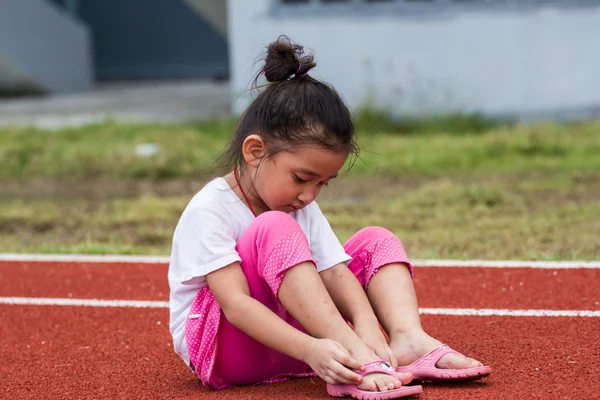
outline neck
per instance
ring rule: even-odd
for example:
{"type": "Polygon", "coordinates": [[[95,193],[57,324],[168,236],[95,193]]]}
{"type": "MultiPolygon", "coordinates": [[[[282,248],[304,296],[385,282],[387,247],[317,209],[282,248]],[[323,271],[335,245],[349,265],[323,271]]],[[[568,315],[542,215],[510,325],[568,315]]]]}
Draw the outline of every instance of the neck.
{"type": "Polygon", "coordinates": [[[269,210],[265,203],[260,198],[256,192],[252,181],[252,177],[246,172],[241,173],[239,167],[237,170],[237,182],[234,171],[232,171],[224,177],[224,178],[230,187],[243,204],[254,212],[257,217],[260,214],[269,210]],[[247,200],[250,204],[250,207],[247,202],[247,200]]]}

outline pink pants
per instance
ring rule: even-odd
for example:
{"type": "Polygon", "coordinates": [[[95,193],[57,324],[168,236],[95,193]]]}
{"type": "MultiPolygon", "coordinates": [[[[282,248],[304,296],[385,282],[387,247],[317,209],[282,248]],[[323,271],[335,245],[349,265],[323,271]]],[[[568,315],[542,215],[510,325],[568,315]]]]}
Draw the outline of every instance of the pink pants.
{"type": "MultiPolygon", "coordinates": [[[[221,389],[233,386],[283,381],[295,377],[315,376],[307,364],[269,348],[250,337],[231,324],[224,316],[208,286],[203,286],[197,295],[190,309],[185,329],[187,345],[192,367],[205,386],[215,389],[221,389]]],[[[314,262],[305,235],[295,220],[287,214],[280,212],[267,212],[258,216],[247,229],[235,248],[242,259],[241,265],[248,283],[251,297],[255,298],[291,325],[304,332],[303,328],[287,311],[279,301],[277,294],[286,270],[303,262],[314,262]]],[[[344,249],[353,259],[349,267],[365,289],[372,277],[381,266],[392,263],[404,263],[408,265],[412,277],[413,271],[402,244],[390,231],[380,227],[369,227],[361,230],[345,243],[344,249]]]]}

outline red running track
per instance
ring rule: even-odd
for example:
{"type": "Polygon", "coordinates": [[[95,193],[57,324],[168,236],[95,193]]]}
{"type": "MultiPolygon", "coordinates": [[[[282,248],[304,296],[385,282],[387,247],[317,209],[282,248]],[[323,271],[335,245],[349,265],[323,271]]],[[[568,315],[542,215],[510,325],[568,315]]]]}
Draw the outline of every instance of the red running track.
{"type": "MultiPolygon", "coordinates": [[[[0,331],[3,340],[0,346],[0,399],[162,399],[169,398],[202,400],[215,399],[328,399],[324,383],[317,379],[306,379],[272,385],[238,388],[217,392],[206,391],[174,353],[168,329],[168,309],[153,309],[15,305],[0,304],[0,331]]],[[[575,399],[600,399],[600,317],[475,317],[423,315],[422,320],[429,333],[457,349],[492,366],[494,373],[483,381],[465,384],[426,384],[421,399],[575,399]]],[[[580,310],[600,310],[600,269],[572,269],[432,268],[417,268],[415,283],[421,307],[580,310]]],[[[72,298],[77,299],[168,300],[167,269],[166,265],[27,262],[0,262],[0,297],[72,298]]]]}

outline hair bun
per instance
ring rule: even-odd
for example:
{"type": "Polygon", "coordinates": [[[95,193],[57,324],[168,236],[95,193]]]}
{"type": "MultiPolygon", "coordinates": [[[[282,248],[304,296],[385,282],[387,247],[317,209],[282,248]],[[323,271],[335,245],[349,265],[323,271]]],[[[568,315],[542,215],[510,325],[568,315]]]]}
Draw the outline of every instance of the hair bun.
{"type": "Polygon", "coordinates": [[[269,82],[277,82],[286,80],[293,76],[298,77],[304,75],[316,65],[312,54],[304,55],[304,50],[303,46],[293,43],[287,36],[282,35],[276,41],[269,44],[265,60],[265,65],[261,71],[269,82]]]}

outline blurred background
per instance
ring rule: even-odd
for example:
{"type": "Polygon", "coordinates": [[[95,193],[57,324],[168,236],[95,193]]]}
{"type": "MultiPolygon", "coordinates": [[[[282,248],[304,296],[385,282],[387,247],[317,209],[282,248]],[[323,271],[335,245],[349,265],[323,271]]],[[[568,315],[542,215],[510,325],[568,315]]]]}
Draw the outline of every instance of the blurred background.
{"type": "Polygon", "coordinates": [[[317,66],[310,74],[335,86],[354,113],[363,154],[318,200],[342,241],[364,225],[384,225],[400,236],[412,257],[470,259],[600,259],[600,57],[594,52],[600,32],[600,0],[0,0],[0,252],[169,254],[172,233],[181,212],[193,194],[217,173],[214,161],[235,130],[235,121],[256,94],[247,90],[266,46],[283,33],[315,55],[317,66]]]}

